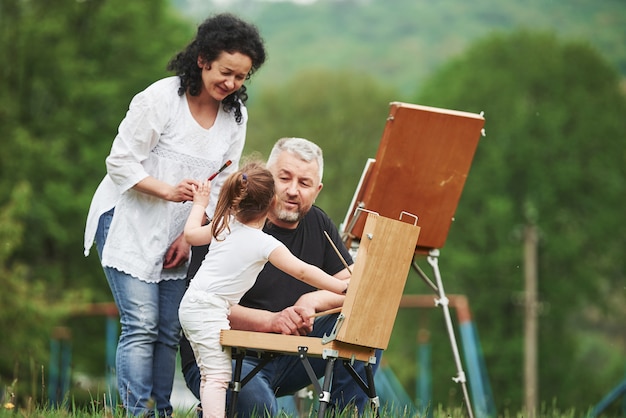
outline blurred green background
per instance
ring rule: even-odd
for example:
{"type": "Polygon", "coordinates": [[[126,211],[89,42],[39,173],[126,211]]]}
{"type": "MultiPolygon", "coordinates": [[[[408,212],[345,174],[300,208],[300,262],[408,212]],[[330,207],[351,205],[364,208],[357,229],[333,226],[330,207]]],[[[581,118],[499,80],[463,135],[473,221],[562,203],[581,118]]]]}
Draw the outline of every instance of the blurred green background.
{"type": "MultiPolygon", "coordinates": [[[[625,278],[626,230],[624,226],[626,149],[626,3],[620,0],[527,1],[321,0],[311,2],[155,0],[0,0],[0,401],[13,391],[20,402],[44,401],[50,339],[54,326],[66,325],[72,331],[72,376],[104,376],[105,320],[76,313],[88,304],[112,301],[95,252],[85,259],[82,248],[84,222],[91,197],[105,171],[104,160],[132,96],[166,73],[167,61],[193,37],[197,25],[211,13],[228,10],[256,24],[265,40],[270,59],[249,82],[249,120],[246,153],[256,151],[266,156],[275,140],[284,136],[302,136],[317,142],[326,153],[325,188],[316,202],[339,224],[344,217],[367,158],[375,156],[391,100],[485,114],[486,137],[481,139],[440,263],[447,293],[467,295],[499,413],[523,409],[524,286],[522,230],[530,224],[538,227],[539,327],[539,402],[584,412],[624,379],[626,372],[626,282],[625,278]]],[[[433,405],[457,406],[462,402],[441,312],[430,309],[401,310],[385,359],[410,394],[415,393],[417,324],[431,332],[433,405]]],[[[411,276],[405,293],[429,294],[430,290],[416,277],[411,276]]],[[[73,393],[94,391],[73,381],[73,393]]]]}

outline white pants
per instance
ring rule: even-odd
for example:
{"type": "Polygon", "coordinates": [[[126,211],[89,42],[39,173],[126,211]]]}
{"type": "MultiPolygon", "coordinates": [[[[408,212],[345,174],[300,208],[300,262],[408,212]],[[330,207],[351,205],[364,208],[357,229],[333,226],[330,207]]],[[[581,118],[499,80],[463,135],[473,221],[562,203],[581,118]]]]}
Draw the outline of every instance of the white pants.
{"type": "Polygon", "coordinates": [[[230,348],[222,348],[220,341],[220,330],[231,328],[228,320],[229,308],[228,302],[219,296],[205,292],[187,290],[181,302],[179,309],[179,319],[183,330],[194,352],[201,376],[200,395],[204,418],[225,418],[226,390],[232,376],[232,368],[230,348]]]}

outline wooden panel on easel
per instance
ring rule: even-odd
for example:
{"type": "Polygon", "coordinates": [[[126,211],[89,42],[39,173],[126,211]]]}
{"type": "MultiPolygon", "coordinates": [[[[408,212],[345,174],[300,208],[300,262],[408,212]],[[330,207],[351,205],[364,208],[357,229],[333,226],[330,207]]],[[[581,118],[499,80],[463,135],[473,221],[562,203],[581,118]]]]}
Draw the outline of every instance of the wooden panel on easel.
{"type": "MultiPolygon", "coordinates": [[[[447,237],[472,161],[484,124],[484,118],[477,114],[396,102],[391,102],[389,115],[367,185],[356,199],[363,202],[365,208],[391,218],[398,218],[402,210],[418,215],[422,228],[417,246],[428,249],[442,248],[447,237]]],[[[353,236],[361,238],[364,219],[359,219],[351,232],[353,236]]]]}
{"type": "Polygon", "coordinates": [[[341,313],[345,317],[335,340],[347,343],[386,350],[393,327],[420,231],[420,227],[401,221],[368,214],[357,256],[347,295],[341,313]]]}

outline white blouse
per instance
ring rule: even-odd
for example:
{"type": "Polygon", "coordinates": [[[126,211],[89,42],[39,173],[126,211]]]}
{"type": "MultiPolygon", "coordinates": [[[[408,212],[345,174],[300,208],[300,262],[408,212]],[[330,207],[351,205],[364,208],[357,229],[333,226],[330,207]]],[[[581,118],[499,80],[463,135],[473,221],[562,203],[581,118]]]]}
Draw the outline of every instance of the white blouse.
{"type": "Polygon", "coordinates": [[[92,200],[87,219],[84,241],[84,251],[87,256],[93,244],[100,215],[115,207],[114,215],[103,251],[102,265],[117,269],[147,282],[186,278],[187,264],[174,269],[162,269],[163,259],[169,247],[182,232],[193,202],[171,202],[134,190],[133,186],[146,177],[151,176],[174,186],[186,178],[205,180],[228,160],[232,161],[231,165],[212,181],[211,196],[207,214],[212,217],[219,191],[226,177],[237,170],[246,136],[247,112],[242,103],[242,123],[237,125],[233,112],[227,114],[221,106],[213,126],[209,130],[200,126],[191,114],[185,95],[181,96],[177,94],[180,84],[179,78],[175,76],[157,81],[132,99],[127,113],[120,125],[109,155],[106,160],[107,174],[98,187],[92,200]]]}

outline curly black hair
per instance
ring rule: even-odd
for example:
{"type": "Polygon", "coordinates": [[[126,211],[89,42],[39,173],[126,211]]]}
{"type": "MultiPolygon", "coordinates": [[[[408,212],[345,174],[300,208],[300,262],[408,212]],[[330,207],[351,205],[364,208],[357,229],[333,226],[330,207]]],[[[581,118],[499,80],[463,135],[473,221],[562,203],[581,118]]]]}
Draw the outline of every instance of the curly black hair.
{"type": "MultiPolygon", "coordinates": [[[[199,96],[202,86],[201,69],[197,64],[199,56],[206,62],[214,62],[222,52],[233,53],[237,52],[247,56],[252,60],[252,66],[246,78],[247,79],[259,69],[266,59],[266,53],[263,41],[256,26],[248,23],[229,13],[222,13],[210,17],[201,24],[198,28],[196,37],[186,48],[174,56],[167,66],[167,71],[173,71],[180,77],[180,87],[178,93],[181,97],[187,90],[191,96],[199,96]]],[[[241,103],[245,103],[248,98],[246,88],[243,84],[242,87],[222,100],[226,112],[234,111],[235,119],[238,124],[242,122],[241,103]]]]}

